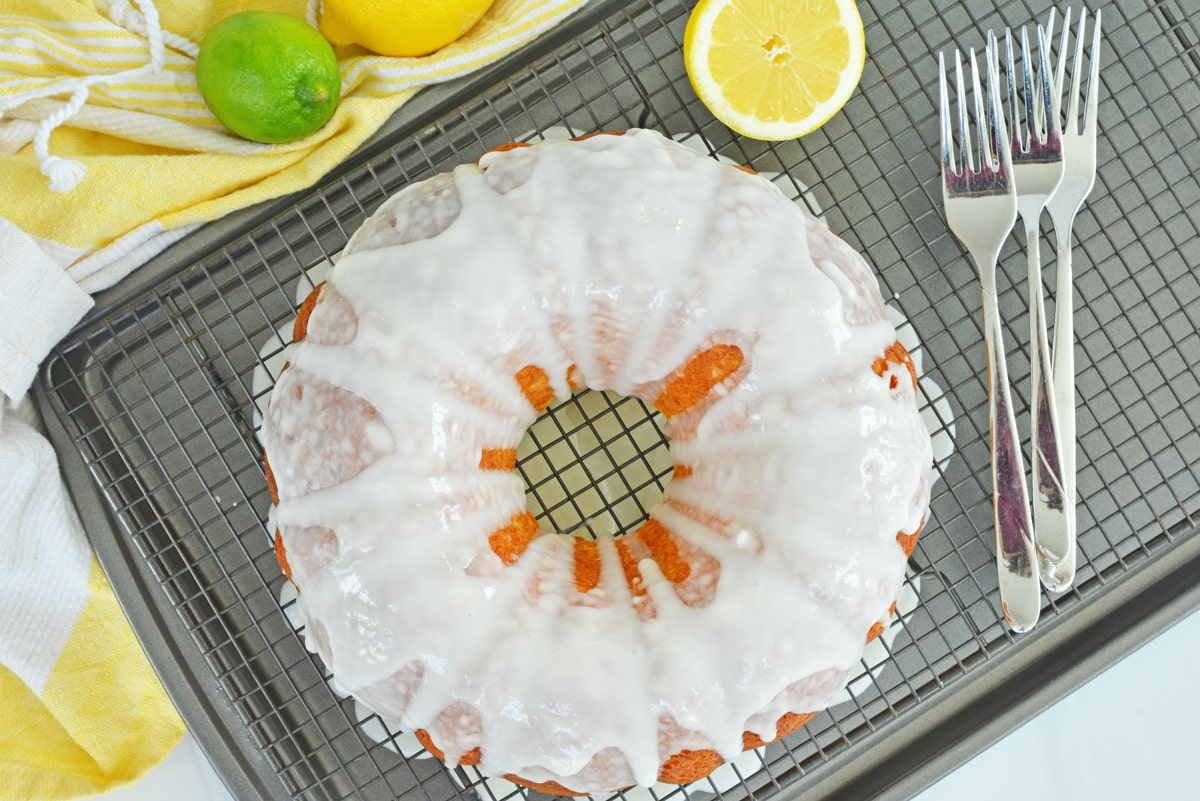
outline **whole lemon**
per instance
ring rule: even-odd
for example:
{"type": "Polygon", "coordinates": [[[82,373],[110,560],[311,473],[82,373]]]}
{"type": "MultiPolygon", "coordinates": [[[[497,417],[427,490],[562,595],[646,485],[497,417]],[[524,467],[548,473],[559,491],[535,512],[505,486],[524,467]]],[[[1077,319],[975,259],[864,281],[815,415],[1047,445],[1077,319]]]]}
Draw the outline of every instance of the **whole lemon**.
{"type": "Polygon", "coordinates": [[[328,41],[300,18],[279,12],[247,11],[231,15],[212,28],[203,39],[196,62],[196,77],[199,90],[210,110],[225,125],[243,138],[265,143],[279,143],[297,140],[319,129],[335,112],[341,86],[338,62],[328,41]]]}
{"type": "Polygon", "coordinates": [[[335,45],[358,44],[376,53],[392,56],[419,56],[431,53],[458,39],[476,24],[492,4],[494,0],[326,0],[318,29],[335,45]]]}

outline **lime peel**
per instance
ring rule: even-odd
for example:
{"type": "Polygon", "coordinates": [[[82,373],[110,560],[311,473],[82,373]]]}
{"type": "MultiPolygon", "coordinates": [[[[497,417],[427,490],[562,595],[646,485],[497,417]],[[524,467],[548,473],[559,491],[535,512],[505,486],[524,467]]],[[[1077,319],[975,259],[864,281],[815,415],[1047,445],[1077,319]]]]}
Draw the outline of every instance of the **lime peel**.
{"type": "Polygon", "coordinates": [[[245,11],[227,17],[206,33],[196,61],[196,81],[202,97],[217,119],[239,136],[262,143],[282,143],[301,139],[322,127],[333,116],[340,96],[341,80],[336,57],[328,41],[300,18],[279,12],[245,11]]]}

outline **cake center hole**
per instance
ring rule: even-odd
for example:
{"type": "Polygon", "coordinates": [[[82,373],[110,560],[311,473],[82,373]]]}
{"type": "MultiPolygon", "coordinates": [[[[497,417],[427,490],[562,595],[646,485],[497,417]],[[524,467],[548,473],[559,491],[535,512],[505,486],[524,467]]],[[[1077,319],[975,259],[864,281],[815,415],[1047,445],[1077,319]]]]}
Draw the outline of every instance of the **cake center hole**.
{"type": "Polygon", "coordinates": [[[517,469],[525,481],[527,507],[544,530],[594,539],[632,531],[647,519],[647,511],[660,500],[673,471],[662,415],[636,398],[615,393],[585,389],[546,410],[529,429],[517,450],[517,469]]]}

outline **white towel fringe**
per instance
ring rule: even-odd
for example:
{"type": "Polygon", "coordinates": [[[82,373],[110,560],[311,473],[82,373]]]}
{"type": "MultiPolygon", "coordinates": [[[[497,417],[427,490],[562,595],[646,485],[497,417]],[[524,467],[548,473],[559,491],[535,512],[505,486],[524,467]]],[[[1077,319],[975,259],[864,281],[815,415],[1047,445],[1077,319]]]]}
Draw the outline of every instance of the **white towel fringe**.
{"type": "Polygon", "coordinates": [[[313,28],[318,28],[318,24],[320,15],[323,11],[323,0],[308,0],[305,21],[313,28]]]}
{"type": "Polygon", "coordinates": [[[69,79],[0,100],[0,114],[32,100],[71,92],[70,99],[65,105],[39,122],[33,141],[34,151],[40,170],[49,180],[49,188],[56,192],[67,192],[74,188],[87,172],[85,166],[78,161],[60,158],[49,153],[49,137],[54,130],[75,115],[89,98],[89,86],[136,78],[143,75],[160,73],[164,69],[164,44],[195,58],[199,48],[187,39],[164,31],[161,26],[158,12],[153,0],[137,0],[140,11],[132,7],[127,0],[114,0],[108,4],[98,3],[98,7],[106,11],[112,22],[128,31],[146,37],[149,48],[149,63],[140,67],[111,74],[69,79]]]}

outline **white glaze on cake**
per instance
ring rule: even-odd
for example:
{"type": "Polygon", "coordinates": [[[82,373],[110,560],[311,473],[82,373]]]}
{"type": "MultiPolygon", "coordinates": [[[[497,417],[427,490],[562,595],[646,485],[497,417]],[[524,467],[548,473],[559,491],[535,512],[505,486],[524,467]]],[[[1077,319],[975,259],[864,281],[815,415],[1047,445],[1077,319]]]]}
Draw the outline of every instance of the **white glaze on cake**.
{"type": "Polygon", "coordinates": [[[767,182],[702,157],[647,131],[498,153],[392,198],[355,236],[329,278],[331,303],[319,303],[309,322],[310,338],[292,347],[267,413],[263,437],[281,497],[274,513],[319,653],[343,686],[406,729],[425,728],[451,761],[479,745],[482,770],[594,792],[653,782],[664,759],[679,750],[711,748],[729,759],[741,751],[743,730],[770,740],[781,714],[820,710],[835,696],[862,655],[865,634],[897,597],[906,562],[895,534],[917,530],[928,503],[930,448],[906,370],[894,363],[881,379],[870,366],[897,337],[863,260],[767,182]],[[575,364],[588,387],[645,395],[697,352],[719,341],[740,346],[748,365],[700,415],[684,414],[669,422],[673,457],[694,472],[672,482],[651,517],[721,565],[688,604],[650,558],[638,564],[654,616],[638,614],[612,540],[599,541],[603,569],[599,586],[585,594],[574,587],[572,538],[545,533],[507,568],[490,549],[487,536],[526,508],[518,474],[478,468],[482,449],[515,448],[536,413],[513,377],[526,364],[543,368],[559,398],[569,393],[567,370],[575,364]],[[437,235],[400,245],[387,244],[391,232],[417,225],[437,235]],[[737,524],[711,528],[680,512],[687,506],[737,524]],[[353,310],[354,332],[346,335],[346,308],[353,310]]]}

